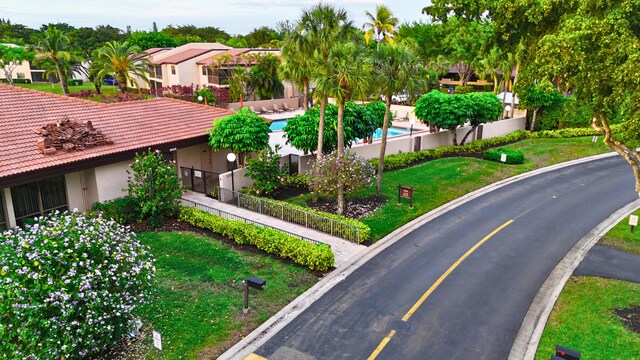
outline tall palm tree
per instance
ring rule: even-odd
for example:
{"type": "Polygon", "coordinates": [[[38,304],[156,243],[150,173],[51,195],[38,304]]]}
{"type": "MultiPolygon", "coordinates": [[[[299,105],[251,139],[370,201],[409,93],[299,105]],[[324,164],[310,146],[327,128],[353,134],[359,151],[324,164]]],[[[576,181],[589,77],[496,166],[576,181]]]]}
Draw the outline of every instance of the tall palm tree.
{"type": "MultiPolygon", "coordinates": [[[[315,58],[315,62],[323,62],[316,68],[317,73],[315,74],[316,88],[325,94],[330,94],[336,99],[338,107],[337,132],[337,155],[340,159],[344,158],[345,143],[344,138],[344,110],[345,102],[353,98],[361,99],[369,95],[372,85],[372,74],[373,68],[371,60],[366,54],[364,50],[353,42],[335,44],[325,63],[322,59],[315,58]]],[[[343,214],[345,205],[344,186],[343,180],[338,178],[338,199],[337,214],[343,214]]]]}
{"type": "Polygon", "coordinates": [[[423,69],[419,63],[419,59],[408,47],[401,45],[392,45],[382,44],[374,54],[374,63],[375,75],[378,79],[377,83],[380,91],[385,97],[385,102],[386,108],[383,125],[376,186],[376,193],[379,197],[381,193],[382,178],[387,140],[387,135],[390,119],[391,96],[410,87],[421,87],[419,83],[424,81],[420,69],[423,69]]]}
{"type": "Polygon", "coordinates": [[[36,47],[38,51],[42,53],[52,61],[56,69],[57,76],[60,81],[62,89],[64,95],[68,95],[69,91],[67,81],[67,74],[61,66],[63,61],[69,62],[71,60],[71,56],[68,36],[63,31],[56,28],[55,26],[49,25],[43,33],[43,37],[36,47]]]}
{"type": "Polygon", "coordinates": [[[293,41],[293,37],[290,35],[285,38],[281,52],[283,59],[278,70],[278,75],[281,80],[289,81],[299,89],[303,90],[304,111],[309,110],[309,98],[311,75],[311,69],[308,64],[309,58],[303,51],[298,44],[293,41]]]}
{"type": "Polygon", "coordinates": [[[249,74],[250,78],[250,85],[261,99],[268,99],[273,98],[282,93],[284,87],[278,77],[278,70],[280,63],[280,59],[274,55],[268,53],[257,58],[255,63],[252,67],[249,74]]]}
{"type": "Polygon", "coordinates": [[[107,43],[96,52],[97,57],[93,60],[98,63],[97,67],[100,69],[97,75],[98,78],[102,78],[107,75],[115,74],[121,92],[126,93],[128,83],[139,87],[138,80],[142,80],[150,85],[149,76],[151,63],[146,56],[139,56],[143,54],[141,50],[137,45],[130,46],[127,41],[120,43],[115,41],[107,42],[107,43]]]}
{"type": "Polygon", "coordinates": [[[375,16],[368,11],[365,13],[369,21],[363,25],[363,30],[365,30],[365,40],[367,44],[373,39],[375,39],[378,48],[383,40],[384,41],[390,44],[394,44],[394,38],[397,34],[395,27],[399,22],[398,18],[394,16],[390,9],[384,5],[376,6],[375,16]]]}

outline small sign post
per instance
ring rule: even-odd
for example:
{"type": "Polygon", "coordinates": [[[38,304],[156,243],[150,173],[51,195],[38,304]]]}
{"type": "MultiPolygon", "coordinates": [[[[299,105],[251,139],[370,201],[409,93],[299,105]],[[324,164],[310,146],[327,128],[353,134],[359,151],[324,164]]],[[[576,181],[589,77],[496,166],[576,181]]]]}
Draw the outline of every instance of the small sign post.
{"type": "Polygon", "coordinates": [[[503,153],[502,152],[500,160],[502,163],[506,163],[507,159],[507,154],[503,153]]]}
{"type": "Polygon", "coordinates": [[[152,335],[153,333],[153,344],[154,346],[157,350],[157,354],[158,354],[157,358],[160,359],[161,357],[162,344],[161,335],[158,331],[153,330],[152,335]]]}
{"type": "Polygon", "coordinates": [[[631,232],[634,232],[635,227],[638,225],[638,221],[639,217],[636,215],[630,215],[629,220],[629,224],[631,228],[631,232]]]}
{"type": "Polygon", "coordinates": [[[592,143],[595,144],[597,142],[598,138],[597,134],[596,136],[595,134],[592,138],[592,143]]]}
{"type": "Polygon", "coordinates": [[[409,203],[410,209],[413,209],[412,202],[412,200],[414,189],[413,187],[407,187],[400,185],[398,185],[398,205],[401,205],[401,199],[404,198],[409,199],[409,203]]]}

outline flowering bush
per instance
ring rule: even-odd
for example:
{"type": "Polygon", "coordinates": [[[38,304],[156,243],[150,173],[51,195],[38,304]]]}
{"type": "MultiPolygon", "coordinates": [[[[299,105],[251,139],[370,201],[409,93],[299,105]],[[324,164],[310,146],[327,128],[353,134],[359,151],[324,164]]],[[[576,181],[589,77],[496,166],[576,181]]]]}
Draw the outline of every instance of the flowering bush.
{"type": "Polygon", "coordinates": [[[177,200],[181,197],[183,188],[180,184],[180,180],[175,170],[175,164],[171,161],[165,161],[159,150],[153,151],[149,149],[147,153],[140,154],[136,154],[134,163],[131,164],[131,171],[128,171],[129,176],[128,183],[128,190],[129,196],[138,198],[140,206],[140,220],[150,219],[150,225],[153,227],[161,227],[166,217],[176,216],[178,210],[179,204],[177,200]]]}
{"type": "Polygon", "coordinates": [[[269,147],[259,153],[256,159],[249,158],[247,161],[247,176],[255,181],[251,188],[252,195],[271,195],[275,190],[284,185],[285,180],[287,176],[287,166],[280,166],[280,155],[276,152],[281,148],[277,144],[274,150],[269,147]]]}
{"type": "Polygon", "coordinates": [[[126,332],[132,318],[131,313],[136,307],[149,301],[155,269],[153,257],[131,232],[113,220],[107,220],[101,217],[87,218],[77,212],[56,213],[51,216],[36,218],[36,223],[26,229],[17,228],[3,233],[0,242],[0,352],[12,358],[47,359],[75,359],[94,353],[117,341],[126,332]]]}
{"type": "Polygon", "coordinates": [[[314,173],[319,175],[310,177],[310,187],[315,191],[324,194],[336,196],[338,189],[338,179],[341,178],[343,182],[345,194],[370,186],[375,172],[374,168],[363,158],[353,153],[346,153],[342,159],[338,158],[337,153],[333,153],[322,158],[314,164],[314,173]]]}

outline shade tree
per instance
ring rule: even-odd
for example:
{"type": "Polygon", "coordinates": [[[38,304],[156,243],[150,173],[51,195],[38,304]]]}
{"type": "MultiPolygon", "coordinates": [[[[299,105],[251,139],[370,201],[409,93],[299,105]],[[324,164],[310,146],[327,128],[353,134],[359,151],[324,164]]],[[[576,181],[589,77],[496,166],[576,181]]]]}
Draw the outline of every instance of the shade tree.
{"type": "Polygon", "coordinates": [[[31,51],[29,51],[22,47],[18,46],[14,47],[10,46],[0,45],[0,68],[4,70],[5,77],[10,85],[13,85],[13,71],[25,61],[30,61],[35,58],[35,54],[31,51]]]}
{"type": "Polygon", "coordinates": [[[269,145],[269,136],[270,130],[268,125],[263,118],[252,112],[247,108],[242,108],[234,114],[215,120],[209,132],[209,144],[213,150],[223,150],[230,149],[237,154],[238,163],[244,165],[247,153],[257,152],[266,149],[269,145]]]}

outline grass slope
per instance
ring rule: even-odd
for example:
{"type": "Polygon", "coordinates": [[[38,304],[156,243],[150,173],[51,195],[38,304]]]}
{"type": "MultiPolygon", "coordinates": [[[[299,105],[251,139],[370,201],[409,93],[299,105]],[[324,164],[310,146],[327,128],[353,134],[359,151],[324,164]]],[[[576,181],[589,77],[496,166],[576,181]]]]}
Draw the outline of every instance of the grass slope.
{"type": "MultiPolygon", "coordinates": [[[[36,83],[30,84],[15,84],[15,86],[37,90],[47,92],[58,94],[62,95],[62,89],[60,84],[36,83]]],[[[92,83],[86,82],[81,85],[75,86],[69,85],[69,89],[70,93],[79,92],[83,90],[88,90],[95,91],[95,88],[92,83]]],[[[115,94],[119,91],[117,86],[102,85],[101,90],[105,95],[111,95],[115,94]]]]}
{"type": "Polygon", "coordinates": [[[241,251],[226,244],[219,240],[187,233],[143,233],[138,235],[142,242],[150,247],[156,258],[158,292],[156,301],[139,309],[138,315],[148,324],[163,334],[163,359],[194,359],[199,357],[214,358],[220,354],[318,281],[315,276],[302,268],[287,264],[264,254],[245,250],[241,251]],[[250,311],[246,314],[242,313],[243,295],[242,280],[250,276],[260,277],[268,281],[264,291],[250,290],[250,311]]]}
{"type": "MultiPolygon", "coordinates": [[[[605,246],[619,249],[630,253],[640,254],[640,229],[638,226],[632,233],[628,221],[628,217],[626,217],[600,239],[599,244],[605,246]]],[[[640,216],[640,208],[633,213],[640,216]]]]}
{"type": "Polygon", "coordinates": [[[554,353],[556,343],[580,351],[582,359],[640,359],[640,334],[634,333],[624,327],[614,310],[640,304],[640,285],[624,281],[587,277],[572,277],[567,283],[558,300],[543,333],[536,355],[536,359],[548,359],[554,353]]]}

